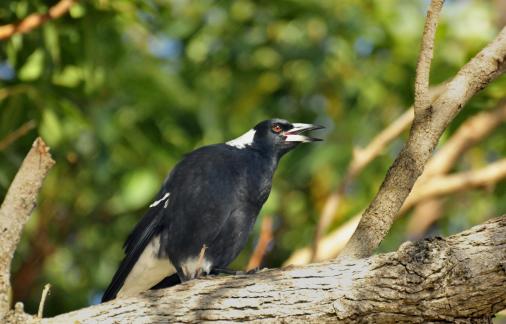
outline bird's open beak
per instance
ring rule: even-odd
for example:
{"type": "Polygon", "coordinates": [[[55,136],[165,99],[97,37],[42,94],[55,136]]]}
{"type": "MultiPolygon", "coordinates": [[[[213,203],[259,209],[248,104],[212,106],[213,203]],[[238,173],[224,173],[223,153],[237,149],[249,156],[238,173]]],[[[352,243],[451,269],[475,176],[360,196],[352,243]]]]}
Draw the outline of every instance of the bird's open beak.
{"type": "Polygon", "coordinates": [[[298,123],[294,123],[293,128],[283,133],[285,137],[285,142],[304,142],[302,143],[308,142],[321,141],[322,139],[312,137],[300,134],[303,132],[320,129],[325,128],[322,126],[310,124],[298,123]]]}

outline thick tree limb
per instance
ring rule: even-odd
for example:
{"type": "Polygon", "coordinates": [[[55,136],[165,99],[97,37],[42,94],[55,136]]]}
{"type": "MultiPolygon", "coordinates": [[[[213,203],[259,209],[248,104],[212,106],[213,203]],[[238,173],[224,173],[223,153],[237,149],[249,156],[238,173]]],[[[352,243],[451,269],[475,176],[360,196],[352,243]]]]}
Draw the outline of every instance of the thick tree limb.
{"type": "Polygon", "coordinates": [[[76,323],[163,322],[194,323],[204,321],[232,322],[237,321],[293,322],[308,323],[340,322],[345,323],[398,321],[409,322],[476,320],[487,321],[494,313],[506,308],[506,217],[503,216],[446,239],[439,238],[413,243],[405,243],[395,252],[349,262],[336,260],[307,266],[265,271],[252,275],[229,277],[217,277],[195,280],[167,289],[145,293],[138,297],[118,300],[42,320],[42,323],[76,323]]]}
{"type": "Polygon", "coordinates": [[[372,203],[366,210],[354,234],[343,251],[342,256],[358,258],[370,255],[379,244],[389,230],[395,217],[412,188],[416,180],[422,173],[425,165],[437,144],[441,135],[449,124],[471,97],[502,73],[506,66],[506,28],[504,28],[494,40],[461,69],[452,81],[448,84],[446,89],[430,107],[418,113],[415,105],[415,117],[408,141],[390,168],[384,181],[372,203]]]}
{"type": "Polygon", "coordinates": [[[42,184],[43,180],[54,163],[49,152],[49,146],[48,148],[41,138],[37,138],[22,164],[12,183],[0,208],[0,321],[7,313],[10,307],[8,297],[8,293],[10,289],[10,271],[11,263],[16,247],[19,242],[22,230],[36,204],[37,196],[42,184]]]}
{"type": "Polygon", "coordinates": [[[44,23],[49,20],[56,19],[68,12],[72,6],[78,0],[61,0],[49,9],[47,13],[41,14],[32,14],[17,23],[9,24],[0,26],[0,40],[7,39],[11,37],[15,34],[22,33],[26,33],[40,26],[44,23]]]}

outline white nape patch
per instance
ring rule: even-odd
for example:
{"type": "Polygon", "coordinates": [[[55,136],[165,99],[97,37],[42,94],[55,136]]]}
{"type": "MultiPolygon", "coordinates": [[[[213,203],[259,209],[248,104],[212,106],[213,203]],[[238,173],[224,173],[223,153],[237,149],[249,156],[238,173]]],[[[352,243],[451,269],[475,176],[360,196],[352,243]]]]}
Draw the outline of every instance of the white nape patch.
{"type": "Polygon", "coordinates": [[[190,278],[192,279],[196,278],[198,274],[205,273],[209,273],[211,269],[212,265],[212,263],[204,257],[202,260],[199,260],[199,257],[191,257],[187,259],[182,263],[182,270],[186,278],[190,278]]]}
{"type": "Polygon", "coordinates": [[[154,202],[149,206],[150,208],[155,207],[165,200],[164,208],[167,208],[168,203],[168,199],[170,195],[170,193],[165,193],[165,195],[161,198],[158,200],[154,202]]]}
{"type": "Polygon", "coordinates": [[[126,297],[133,296],[148,290],[166,277],[176,273],[175,268],[167,257],[163,258],[159,257],[160,241],[160,236],[156,236],[146,247],[127,277],[120,291],[118,292],[117,297],[126,297]]]}
{"type": "Polygon", "coordinates": [[[255,133],[256,131],[253,129],[249,130],[249,131],[237,138],[226,142],[227,145],[233,146],[241,149],[252,144],[253,144],[255,133]]]}

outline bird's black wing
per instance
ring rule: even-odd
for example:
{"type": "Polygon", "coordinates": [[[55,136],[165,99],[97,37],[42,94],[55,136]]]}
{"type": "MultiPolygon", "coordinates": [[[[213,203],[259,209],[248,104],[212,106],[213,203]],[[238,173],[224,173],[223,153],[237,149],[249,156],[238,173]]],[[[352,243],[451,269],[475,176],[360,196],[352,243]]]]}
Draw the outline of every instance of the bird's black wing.
{"type": "Polygon", "coordinates": [[[209,261],[210,267],[229,263],[233,259],[242,246],[256,217],[260,205],[252,207],[248,201],[252,199],[252,187],[248,181],[247,173],[248,169],[246,165],[251,156],[242,151],[224,144],[218,144],[201,148],[191,153],[175,167],[168,184],[171,189],[167,210],[171,217],[163,217],[163,228],[161,232],[161,242],[182,280],[187,280],[193,277],[188,265],[191,261],[197,259],[204,246],[206,247],[204,259],[209,261]],[[238,234],[242,234],[240,238],[241,242],[234,240],[238,234]]]}
{"type": "MultiPolygon", "coordinates": [[[[105,292],[102,298],[102,302],[105,302],[115,298],[122,287],[128,275],[144,250],[151,240],[158,232],[162,215],[161,210],[161,206],[154,206],[156,207],[150,208],[128,237],[124,245],[125,256],[121,263],[112,280],[105,292]]],[[[163,189],[158,195],[159,199],[164,195],[163,189]]]]}

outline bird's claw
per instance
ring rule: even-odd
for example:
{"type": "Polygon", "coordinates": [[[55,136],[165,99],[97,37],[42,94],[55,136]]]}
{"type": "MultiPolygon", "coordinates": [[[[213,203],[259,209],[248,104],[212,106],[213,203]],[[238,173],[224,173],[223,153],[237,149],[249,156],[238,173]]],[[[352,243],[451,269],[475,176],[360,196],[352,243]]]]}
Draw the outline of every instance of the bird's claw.
{"type": "Polygon", "coordinates": [[[214,268],[210,273],[214,275],[224,274],[227,275],[246,275],[253,274],[259,271],[260,269],[259,267],[255,267],[255,268],[245,271],[238,270],[234,270],[223,268],[214,268]]]}
{"type": "Polygon", "coordinates": [[[255,267],[246,271],[246,274],[254,274],[260,271],[261,270],[260,267],[256,266],[258,267],[255,267]]]}

